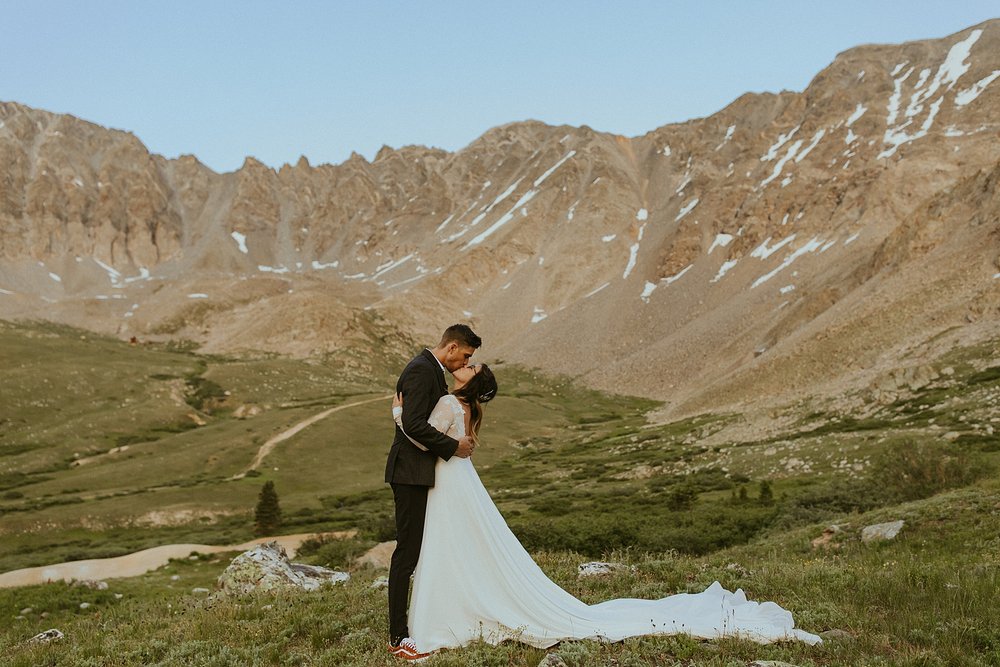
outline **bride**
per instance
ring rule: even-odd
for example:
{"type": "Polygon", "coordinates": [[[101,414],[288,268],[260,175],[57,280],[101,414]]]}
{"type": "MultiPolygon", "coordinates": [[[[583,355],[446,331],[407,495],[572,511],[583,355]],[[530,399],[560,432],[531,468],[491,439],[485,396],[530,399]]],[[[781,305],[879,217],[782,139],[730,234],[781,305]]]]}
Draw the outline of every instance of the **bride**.
{"type": "MultiPolygon", "coordinates": [[[[791,639],[819,644],[820,637],[795,628],[791,613],[772,602],[759,603],[747,600],[741,589],[732,594],[716,582],[699,594],[679,594],[657,600],[617,599],[589,606],[562,589],[545,575],[508,527],[479,478],[471,459],[454,457],[447,461],[438,458],[435,472],[436,480],[427,497],[425,527],[409,610],[411,636],[422,657],[444,647],[458,647],[479,639],[492,644],[511,639],[544,649],[565,640],[595,639],[613,642],[640,635],[685,633],[700,638],[741,637],[764,643],[791,639]]],[[[440,398],[428,420],[435,429],[456,439],[467,434],[478,436],[485,404],[497,394],[496,378],[485,363],[454,370],[454,391],[440,398]]],[[[402,397],[396,396],[393,412],[398,424],[402,397]]]]}

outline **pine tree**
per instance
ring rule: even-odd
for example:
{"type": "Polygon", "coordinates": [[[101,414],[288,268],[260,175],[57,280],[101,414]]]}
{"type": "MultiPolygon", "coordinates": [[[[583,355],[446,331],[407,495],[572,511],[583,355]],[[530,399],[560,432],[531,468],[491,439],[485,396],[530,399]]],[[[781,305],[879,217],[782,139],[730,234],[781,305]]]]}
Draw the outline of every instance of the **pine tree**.
{"type": "Polygon", "coordinates": [[[259,536],[267,536],[275,534],[281,523],[281,512],[278,498],[273,481],[266,481],[261,490],[255,512],[255,533],[259,536]]]}
{"type": "Polygon", "coordinates": [[[773,492],[770,483],[766,480],[762,480],[759,489],[759,501],[761,505],[769,505],[773,504],[774,500],[773,492]]]}

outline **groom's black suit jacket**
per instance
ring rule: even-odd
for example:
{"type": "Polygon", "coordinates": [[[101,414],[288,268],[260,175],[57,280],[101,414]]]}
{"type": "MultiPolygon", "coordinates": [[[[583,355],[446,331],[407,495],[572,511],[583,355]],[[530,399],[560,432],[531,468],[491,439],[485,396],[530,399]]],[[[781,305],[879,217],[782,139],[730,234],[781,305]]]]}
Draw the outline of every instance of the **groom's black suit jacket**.
{"type": "Polygon", "coordinates": [[[447,386],[442,368],[431,352],[426,349],[407,364],[397,382],[396,391],[404,396],[402,422],[405,435],[396,425],[394,438],[388,457],[385,472],[385,482],[390,483],[433,487],[435,463],[438,457],[448,461],[458,447],[458,441],[441,433],[428,423],[428,418],[440,398],[447,394],[447,386]],[[422,451],[408,439],[407,435],[424,445],[429,451],[422,451]]]}

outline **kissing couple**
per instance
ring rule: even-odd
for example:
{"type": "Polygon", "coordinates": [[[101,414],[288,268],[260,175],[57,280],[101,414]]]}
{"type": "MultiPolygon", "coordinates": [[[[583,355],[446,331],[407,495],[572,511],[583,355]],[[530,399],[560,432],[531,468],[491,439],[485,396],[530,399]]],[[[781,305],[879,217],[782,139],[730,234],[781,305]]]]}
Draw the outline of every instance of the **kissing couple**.
{"type": "Polygon", "coordinates": [[[436,347],[424,350],[409,362],[397,381],[393,410],[396,427],[385,470],[385,481],[392,486],[398,542],[391,558],[388,591],[390,652],[404,660],[420,661],[443,648],[455,648],[479,640],[495,645],[509,638],[541,649],[569,640],[617,641],[640,635],[686,634],[705,639],[738,636],[764,643],[786,639],[820,643],[820,637],[795,628],[791,613],[774,603],[748,601],[741,589],[730,593],[717,582],[698,594],[679,594],[656,600],[616,599],[589,606],[562,589],[545,575],[508,527],[472,465],[485,405],[496,396],[499,385],[487,364],[469,364],[483,340],[466,324],[447,327],[436,347]],[[445,370],[455,378],[452,391],[448,393],[445,370]],[[407,611],[411,574],[414,588],[407,611]]]}

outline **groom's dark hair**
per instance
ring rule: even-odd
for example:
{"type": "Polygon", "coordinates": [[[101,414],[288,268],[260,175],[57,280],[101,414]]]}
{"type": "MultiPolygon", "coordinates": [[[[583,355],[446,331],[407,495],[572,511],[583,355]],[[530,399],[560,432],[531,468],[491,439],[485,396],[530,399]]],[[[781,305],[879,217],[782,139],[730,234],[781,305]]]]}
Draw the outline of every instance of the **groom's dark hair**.
{"type": "Polygon", "coordinates": [[[443,347],[452,342],[456,342],[477,349],[482,346],[482,340],[468,325],[462,324],[454,324],[446,329],[442,336],[439,347],[443,347]]]}

